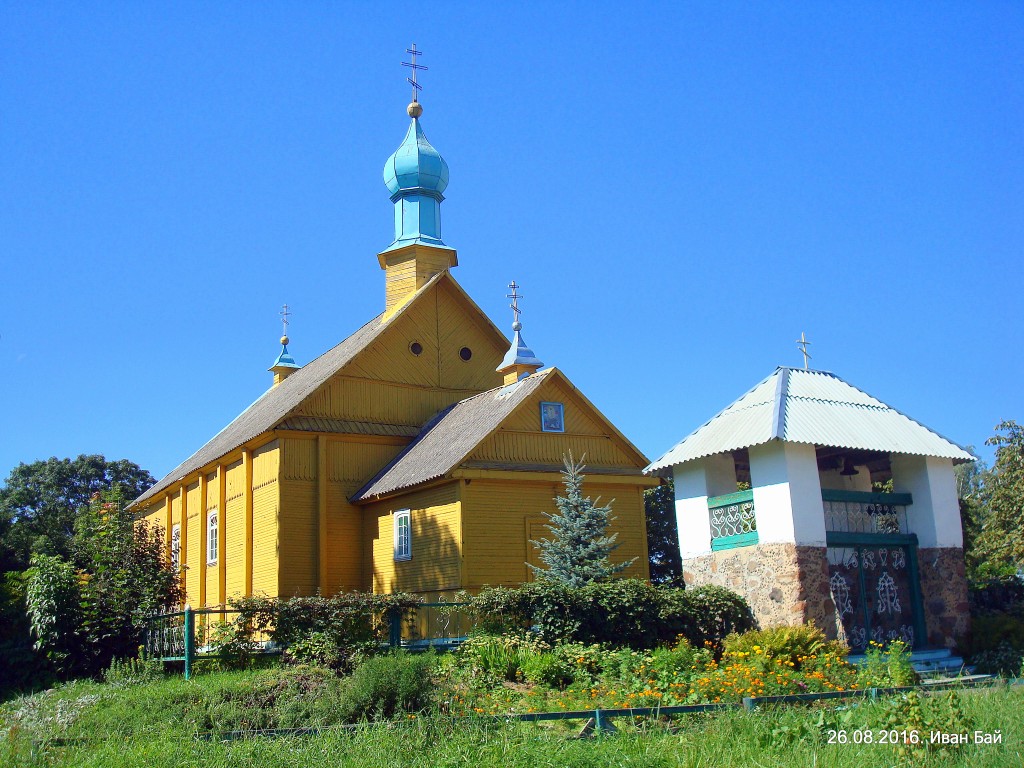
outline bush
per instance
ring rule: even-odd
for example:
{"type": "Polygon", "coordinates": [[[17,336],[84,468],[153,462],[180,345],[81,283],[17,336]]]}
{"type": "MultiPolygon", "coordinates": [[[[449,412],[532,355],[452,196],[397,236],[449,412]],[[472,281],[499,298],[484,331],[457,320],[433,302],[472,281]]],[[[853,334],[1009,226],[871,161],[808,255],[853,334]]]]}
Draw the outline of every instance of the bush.
{"type": "Polygon", "coordinates": [[[725,638],[724,648],[727,653],[736,654],[742,652],[752,654],[759,650],[768,658],[792,662],[797,670],[805,659],[829,653],[842,658],[848,654],[848,649],[842,642],[829,640],[822,631],[812,624],[797,626],[784,626],[763,630],[755,630],[740,634],[732,634],[725,638]]]}
{"type": "Polygon", "coordinates": [[[1021,647],[1004,640],[994,647],[976,653],[970,658],[970,662],[977,673],[998,675],[1009,677],[1024,675],[1024,652],[1021,647]]]}
{"type": "Polygon", "coordinates": [[[864,661],[858,671],[858,683],[861,688],[884,687],[899,687],[915,685],[918,681],[918,676],[911,663],[909,646],[901,640],[894,640],[886,646],[873,641],[869,642],[864,661]]]}
{"type": "Polygon", "coordinates": [[[522,671],[526,680],[532,683],[562,690],[575,681],[574,666],[567,661],[559,654],[545,652],[529,655],[523,660],[522,671]]]}
{"type": "Polygon", "coordinates": [[[621,579],[574,588],[552,583],[536,582],[515,588],[490,588],[469,599],[480,626],[490,633],[530,630],[550,644],[562,643],[605,644],[642,649],[673,641],[681,634],[697,646],[709,642],[716,644],[728,634],[753,627],[752,614],[743,598],[723,588],[709,586],[691,590],[652,586],[645,581],[621,579]]]}
{"type": "Polygon", "coordinates": [[[343,690],[339,706],[341,715],[350,722],[390,718],[399,713],[420,713],[429,709],[433,702],[434,685],[432,680],[433,654],[418,655],[399,653],[365,660],[356,668],[343,690]]]}
{"type": "Polygon", "coordinates": [[[751,609],[743,597],[723,587],[706,585],[693,589],[663,589],[662,618],[664,639],[669,640],[682,634],[693,646],[702,646],[708,643],[718,646],[728,634],[745,632],[755,628],[756,624],[751,609]]]}
{"type": "Polygon", "coordinates": [[[111,664],[103,673],[103,678],[106,683],[116,687],[129,687],[152,682],[163,677],[163,665],[161,661],[153,659],[135,658],[129,658],[121,660],[115,658],[111,664]]]}
{"type": "Polygon", "coordinates": [[[231,622],[218,630],[214,640],[219,652],[244,660],[256,649],[254,638],[262,635],[286,651],[284,661],[326,665],[338,670],[347,671],[353,668],[363,659],[379,651],[388,639],[391,616],[416,606],[423,602],[420,598],[402,593],[380,594],[357,592],[342,592],[330,597],[298,597],[283,599],[253,596],[229,600],[230,607],[239,611],[231,622]]]}
{"type": "Polygon", "coordinates": [[[459,660],[471,675],[480,679],[518,681],[523,680],[525,667],[530,660],[547,650],[548,646],[533,635],[523,632],[500,635],[492,635],[478,634],[471,637],[458,648],[457,655],[459,660]]]}

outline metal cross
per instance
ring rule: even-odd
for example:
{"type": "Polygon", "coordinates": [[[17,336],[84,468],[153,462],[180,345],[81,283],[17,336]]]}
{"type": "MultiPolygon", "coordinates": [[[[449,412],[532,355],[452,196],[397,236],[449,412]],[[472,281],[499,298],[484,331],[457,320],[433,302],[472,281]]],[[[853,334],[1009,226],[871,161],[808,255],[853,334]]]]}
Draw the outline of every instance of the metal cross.
{"type": "Polygon", "coordinates": [[[517,294],[517,290],[520,286],[513,280],[508,286],[513,291],[505,297],[512,299],[510,306],[514,313],[514,323],[519,323],[519,318],[521,311],[518,306],[518,300],[525,297],[521,294],[517,294]]]}
{"type": "Polygon", "coordinates": [[[402,62],[402,65],[412,68],[412,76],[406,80],[412,87],[412,102],[418,102],[418,93],[422,90],[422,86],[417,82],[417,70],[428,70],[428,67],[416,63],[416,56],[422,55],[423,51],[418,51],[414,42],[411,49],[405,50],[411,56],[411,62],[402,62]]]}
{"type": "Polygon", "coordinates": [[[797,346],[800,348],[804,358],[804,369],[809,369],[808,361],[812,358],[811,357],[807,350],[807,346],[812,343],[806,340],[804,331],[803,333],[802,331],[800,339],[796,341],[797,346]]]}
{"type": "Polygon", "coordinates": [[[282,318],[283,327],[283,331],[282,335],[287,336],[287,327],[289,323],[288,317],[292,314],[289,310],[287,304],[284,304],[282,309],[279,313],[282,318]]]}

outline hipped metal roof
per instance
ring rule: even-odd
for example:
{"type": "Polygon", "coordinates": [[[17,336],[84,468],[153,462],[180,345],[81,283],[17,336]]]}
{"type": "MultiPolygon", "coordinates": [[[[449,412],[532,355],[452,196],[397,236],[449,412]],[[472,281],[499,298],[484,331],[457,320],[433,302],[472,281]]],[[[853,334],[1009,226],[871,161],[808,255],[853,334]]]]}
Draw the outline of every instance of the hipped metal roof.
{"type": "Polygon", "coordinates": [[[829,372],[780,367],[770,375],[647,467],[645,472],[650,473],[712,455],[755,446],[776,440],[825,446],[949,458],[958,464],[976,458],[963,448],[829,372]]]}

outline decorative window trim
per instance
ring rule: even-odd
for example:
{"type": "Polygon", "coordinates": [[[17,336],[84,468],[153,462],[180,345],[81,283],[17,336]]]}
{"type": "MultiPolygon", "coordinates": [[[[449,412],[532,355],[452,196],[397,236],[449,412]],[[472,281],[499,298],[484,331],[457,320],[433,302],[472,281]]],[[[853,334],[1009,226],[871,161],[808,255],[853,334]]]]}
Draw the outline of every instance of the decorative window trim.
{"type": "Polygon", "coordinates": [[[181,526],[177,524],[172,526],[170,540],[170,557],[172,568],[176,570],[180,568],[181,562],[181,526]]]}
{"type": "Polygon", "coordinates": [[[557,402],[542,402],[540,404],[540,415],[541,429],[543,432],[560,433],[564,433],[565,429],[564,422],[564,407],[563,403],[557,402]]]}
{"type": "Polygon", "coordinates": [[[395,561],[408,561],[412,559],[412,551],[411,542],[412,538],[411,519],[411,509],[406,509],[394,511],[393,526],[393,552],[395,561]]]}
{"type": "Polygon", "coordinates": [[[217,563],[219,554],[219,519],[218,510],[213,510],[207,513],[206,526],[207,524],[207,564],[212,565],[217,563]]]}
{"type": "Polygon", "coordinates": [[[754,507],[753,490],[746,490],[715,497],[709,497],[707,501],[711,534],[711,551],[718,551],[755,545],[759,542],[754,507]]]}

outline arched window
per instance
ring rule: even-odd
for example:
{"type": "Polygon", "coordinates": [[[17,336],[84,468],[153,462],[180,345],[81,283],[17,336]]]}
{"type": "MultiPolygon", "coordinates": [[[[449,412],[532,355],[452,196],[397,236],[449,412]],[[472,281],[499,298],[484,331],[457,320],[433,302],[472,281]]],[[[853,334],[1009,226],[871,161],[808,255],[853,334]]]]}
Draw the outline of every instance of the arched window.
{"type": "Polygon", "coordinates": [[[174,569],[178,569],[180,566],[181,542],[181,532],[180,525],[174,525],[171,530],[170,551],[171,564],[174,569]]]}
{"type": "Polygon", "coordinates": [[[208,564],[213,564],[217,562],[218,558],[218,513],[215,509],[208,514],[207,527],[207,560],[208,564]]]}

